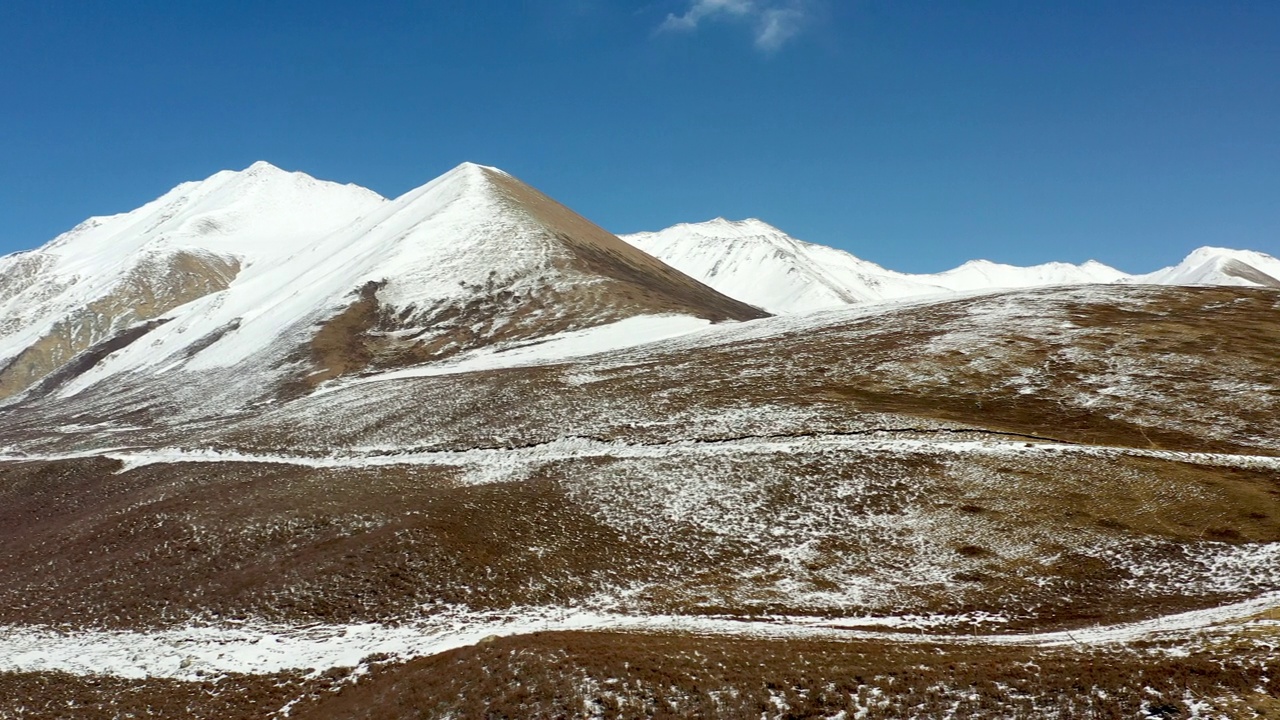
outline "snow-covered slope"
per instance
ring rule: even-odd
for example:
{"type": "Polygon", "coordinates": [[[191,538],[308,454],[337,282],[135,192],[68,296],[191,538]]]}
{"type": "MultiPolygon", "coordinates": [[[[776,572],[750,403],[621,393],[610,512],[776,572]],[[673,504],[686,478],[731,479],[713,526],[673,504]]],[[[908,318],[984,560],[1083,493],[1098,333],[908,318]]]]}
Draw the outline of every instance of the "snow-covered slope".
{"type": "Polygon", "coordinates": [[[1280,287],[1280,260],[1260,252],[1209,247],[1202,247],[1193,252],[1179,264],[1147,274],[1134,276],[1125,281],[1138,283],[1170,285],[1223,285],[1280,287]]]}
{"type": "Polygon", "coordinates": [[[948,271],[935,274],[914,276],[926,282],[959,292],[1069,285],[1113,283],[1127,277],[1123,272],[1093,260],[1078,265],[1056,262],[1026,267],[995,263],[985,260],[974,260],[948,271]]]}
{"type": "Polygon", "coordinates": [[[724,293],[776,313],[795,313],[914,295],[945,292],[944,288],[916,280],[832,248],[800,241],[761,221],[753,219],[737,222],[720,218],[706,223],[678,225],[663,231],[620,236],[625,240],[724,293]]]}
{"type": "Polygon", "coordinates": [[[834,248],[800,241],[759,220],[729,221],[722,218],[703,223],[677,225],[661,231],[620,236],[627,241],[730,296],[780,314],[793,314],[848,305],[938,294],[983,292],[996,290],[1069,285],[1123,283],[1178,285],[1227,285],[1280,287],[1280,260],[1258,252],[1202,247],[1177,266],[1144,275],[1130,275],[1093,260],[1079,265],[1055,262],[1023,268],[976,259],[949,271],[933,274],[906,274],[887,269],[834,248]]]}
{"type": "Polygon", "coordinates": [[[380,195],[359,187],[319,181],[301,173],[288,173],[263,162],[240,172],[222,171],[203,181],[185,183],[133,212],[90,219],[37,250],[0,259],[0,397],[25,388],[84,350],[138,322],[158,317],[181,305],[235,285],[251,285],[295,262],[307,245],[387,203],[380,195]]]}
{"type": "Polygon", "coordinates": [[[203,181],[185,183],[133,212],[89,219],[38,250],[0,258],[1,294],[6,331],[0,337],[0,357],[10,356],[24,338],[47,330],[49,320],[109,294],[148,258],[185,251],[220,257],[256,274],[288,260],[308,242],[329,233],[386,202],[374,192],[356,186],[322,182],[301,173],[288,173],[263,162],[240,172],[222,171],[203,181]],[[19,289],[12,273],[22,268],[40,268],[29,286],[19,289]]]}
{"type": "Polygon", "coordinates": [[[944,273],[916,275],[894,272],[835,248],[800,241],[759,220],[729,221],[721,218],[704,223],[679,225],[657,232],[626,235],[622,238],[724,293],[776,313],[798,313],[853,304],[943,293],[1117,281],[1125,274],[1094,261],[1077,266],[1058,262],[1023,268],[978,260],[944,273]]]}
{"type": "Polygon", "coordinates": [[[836,249],[799,241],[760,221],[714,221],[619,239],[502,171],[468,163],[392,201],[354,185],[339,185],[258,163],[250,168],[184,184],[133,212],[89,220],[36,251],[0,257],[0,401],[30,391],[71,396],[104,380],[129,374],[164,375],[176,370],[231,372],[249,388],[288,378],[305,389],[342,375],[393,371],[475,353],[490,353],[643,316],[674,318],[672,327],[698,327],[698,321],[747,320],[768,312],[789,314],[857,304],[1014,288],[1101,283],[1280,285],[1280,261],[1260,253],[1203,248],[1176,267],[1134,277],[1095,262],[1017,267],[976,260],[942,274],[916,275],[895,272],[836,249]]]}
{"type": "Polygon", "coordinates": [[[221,173],[201,183],[184,185],[134,213],[87,223],[33,254],[8,258],[4,300],[13,308],[4,354],[21,359],[53,328],[79,313],[98,319],[103,298],[115,298],[115,320],[72,346],[59,334],[59,353],[27,365],[32,384],[103,341],[114,343],[57,384],[63,397],[129,372],[154,376],[175,370],[210,371],[232,369],[255,376],[259,388],[284,375],[307,378],[307,385],[362,370],[418,364],[478,348],[531,340],[645,315],[689,316],[712,321],[760,317],[760,311],[723,296],[633,248],[500,170],[465,164],[391,202],[362,189],[329,184],[260,164],[240,173],[221,173]],[[174,286],[173,272],[147,286],[142,299],[115,290],[154,255],[175,252],[213,279],[159,307],[140,310],[145,300],[174,286]],[[41,311],[26,318],[18,309],[35,306],[41,311]]]}

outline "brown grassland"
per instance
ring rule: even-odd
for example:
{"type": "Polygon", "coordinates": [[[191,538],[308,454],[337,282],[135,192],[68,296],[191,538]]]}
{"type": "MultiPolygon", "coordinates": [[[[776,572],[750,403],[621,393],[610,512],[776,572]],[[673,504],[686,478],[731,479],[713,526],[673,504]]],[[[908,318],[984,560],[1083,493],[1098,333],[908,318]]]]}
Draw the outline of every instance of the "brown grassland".
{"type": "MultiPolygon", "coordinates": [[[[0,674],[0,718],[269,717],[292,702],[289,718],[749,718],[1030,717],[1095,718],[1280,717],[1276,612],[1201,636],[1101,646],[1039,648],[982,643],[990,633],[1080,629],[1211,607],[1280,590],[1280,571],[1268,549],[1280,542],[1280,475],[1268,459],[1280,454],[1280,293],[1268,289],[1119,287],[1027,291],[827,318],[777,319],[726,328],[714,342],[686,341],[557,364],[363,384],[310,395],[306,384],[415,363],[441,348],[390,349],[378,324],[400,318],[364,296],[295,354],[296,373],[259,406],[177,423],[172,399],[217,390],[120,385],[7,409],[0,444],[48,452],[123,446],[123,453],[178,447],[351,458],[347,465],[314,468],[270,458],[126,465],[104,456],[0,462],[0,624],[139,629],[243,619],[288,623],[394,622],[449,607],[484,613],[523,607],[589,607],[632,615],[811,616],[854,625],[864,615],[1002,616],[995,626],[960,620],[940,628],[956,640],[941,644],[562,631],[502,638],[405,663],[373,658],[362,668],[187,682],[23,673],[0,674]],[[360,454],[422,454],[398,464],[360,465],[360,454]]],[[[586,244],[572,261],[638,288],[636,259],[614,246],[586,244]]],[[[703,289],[671,281],[650,299],[660,310],[703,301],[703,289]]],[[[754,316],[736,305],[711,307],[716,318],[754,316]]]]}
{"type": "Polygon", "coordinates": [[[147,681],[48,675],[0,675],[0,717],[26,718],[269,718],[290,704],[290,719],[458,718],[484,720],[532,718],[829,718],[841,714],[869,718],[945,717],[966,718],[1186,718],[1195,703],[1203,717],[1280,718],[1280,659],[1260,645],[1238,646],[1228,655],[1210,651],[1171,654],[1158,645],[1111,649],[993,647],[832,642],[599,633],[542,633],[491,641],[403,664],[373,663],[372,670],[359,676],[340,668],[311,679],[296,675],[226,677],[205,682],[147,681]]]}

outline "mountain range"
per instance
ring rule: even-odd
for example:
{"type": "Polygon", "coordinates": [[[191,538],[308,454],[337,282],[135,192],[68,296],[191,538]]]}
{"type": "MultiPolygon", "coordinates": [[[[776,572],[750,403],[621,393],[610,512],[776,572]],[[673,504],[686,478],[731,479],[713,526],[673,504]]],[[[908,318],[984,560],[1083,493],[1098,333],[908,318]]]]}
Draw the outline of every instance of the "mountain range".
{"type": "Polygon", "coordinates": [[[933,276],[896,273],[832,248],[800,242],[759,221],[703,223],[619,238],[502,170],[467,163],[396,199],[260,164],[185,184],[131,213],[91,219],[39,249],[0,258],[0,717],[403,718],[1277,717],[1280,671],[1280,261],[1260,253],[1203,248],[1173,267],[1134,277],[1096,263],[1019,268],[978,261],[933,276]]]}
{"type": "Polygon", "coordinates": [[[345,374],[437,360],[497,342],[523,342],[643,315],[677,315],[714,321],[763,317],[763,312],[723,296],[628,245],[503,172],[467,163],[392,202],[359,187],[323,182],[259,162],[242,172],[221,172],[201,182],[184,184],[133,212],[89,220],[37,250],[0,258],[0,397],[12,396],[47,380],[39,391],[71,393],[119,374],[163,374],[179,368],[211,371],[250,363],[255,386],[309,359],[313,363],[298,380],[309,386],[345,374]]]}
{"type": "Polygon", "coordinates": [[[704,223],[679,225],[657,232],[622,235],[623,239],[726,294],[775,313],[797,313],[863,303],[922,296],[1047,286],[1110,283],[1181,285],[1228,285],[1280,287],[1280,259],[1256,252],[1204,247],[1195,251],[1177,265],[1145,274],[1130,275],[1092,260],[1080,265],[1054,262],[1030,267],[1017,267],[976,259],[951,270],[933,274],[909,274],[892,271],[837,249],[798,240],[755,218],[738,222],[720,219],[704,223]]]}
{"type": "Polygon", "coordinates": [[[1103,283],[1280,287],[1280,260],[1261,253],[1204,247],[1173,267],[1131,276],[1096,262],[1018,267],[977,260],[935,275],[894,272],[835,248],[799,241],[759,220],[689,223],[651,233],[614,236],[501,171],[467,163],[393,201],[358,186],[324,182],[260,162],[240,172],[222,171],[202,181],[183,184],[128,214],[92,218],[36,250],[0,257],[0,400],[27,391],[71,393],[121,373],[161,373],[177,368],[214,370],[253,361],[257,386],[265,373],[283,376],[307,355],[314,362],[300,382],[308,387],[342,375],[436,361],[498,343],[520,343],[636,317],[672,315],[709,321],[738,320],[885,301],[1022,288],[1103,283]]]}

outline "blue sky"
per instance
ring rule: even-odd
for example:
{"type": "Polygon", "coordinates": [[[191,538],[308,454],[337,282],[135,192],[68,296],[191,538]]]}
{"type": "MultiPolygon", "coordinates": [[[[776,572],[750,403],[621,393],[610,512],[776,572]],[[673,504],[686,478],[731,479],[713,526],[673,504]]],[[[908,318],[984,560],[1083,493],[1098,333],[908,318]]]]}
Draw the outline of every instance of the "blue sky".
{"type": "Polygon", "coordinates": [[[627,232],[716,217],[760,217],[803,239],[830,244],[897,269],[933,272],[978,256],[1018,264],[1095,258],[1133,272],[1173,263],[1196,246],[1214,244],[1280,253],[1280,2],[1008,1],[732,0],[441,2],[142,1],[4,0],[0,13],[0,253],[37,246],[89,216],[130,210],[180,182],[260,160],[397,196],[467,159],[505,168],[613,231],[627,232]]]}

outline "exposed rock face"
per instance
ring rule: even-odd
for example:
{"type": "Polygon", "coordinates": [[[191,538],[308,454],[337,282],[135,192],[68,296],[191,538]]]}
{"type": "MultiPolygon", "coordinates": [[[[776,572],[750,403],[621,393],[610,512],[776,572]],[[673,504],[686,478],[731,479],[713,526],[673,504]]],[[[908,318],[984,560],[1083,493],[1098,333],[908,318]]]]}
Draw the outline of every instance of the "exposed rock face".
{"type": "MultiPolygon", "coordinates": [[[[23,252],[0,259],[0,303],[5,303],[27,291],[43,279],[40,273],[55,262],[54,258],[40,252],[23,252]]],[[[19,317],[0,317],[0,332],[8,331],[22,322],[19,317]]]]}
{"type": "MultiPolygon", "coordinates": [[[[155,318],[195,299],[227,289],[240,270],[239,260],[192,250],[146,254],[111,292],[66,315],[0,370],[0,400],[20,393],[66,365],[80,353],[119,334],[140,323],[155,318]]],[[[44,263],[34,260],[9,270],[0,281],[0,299],[17,296],[40,279],[39,269],[44,263]]]]}

